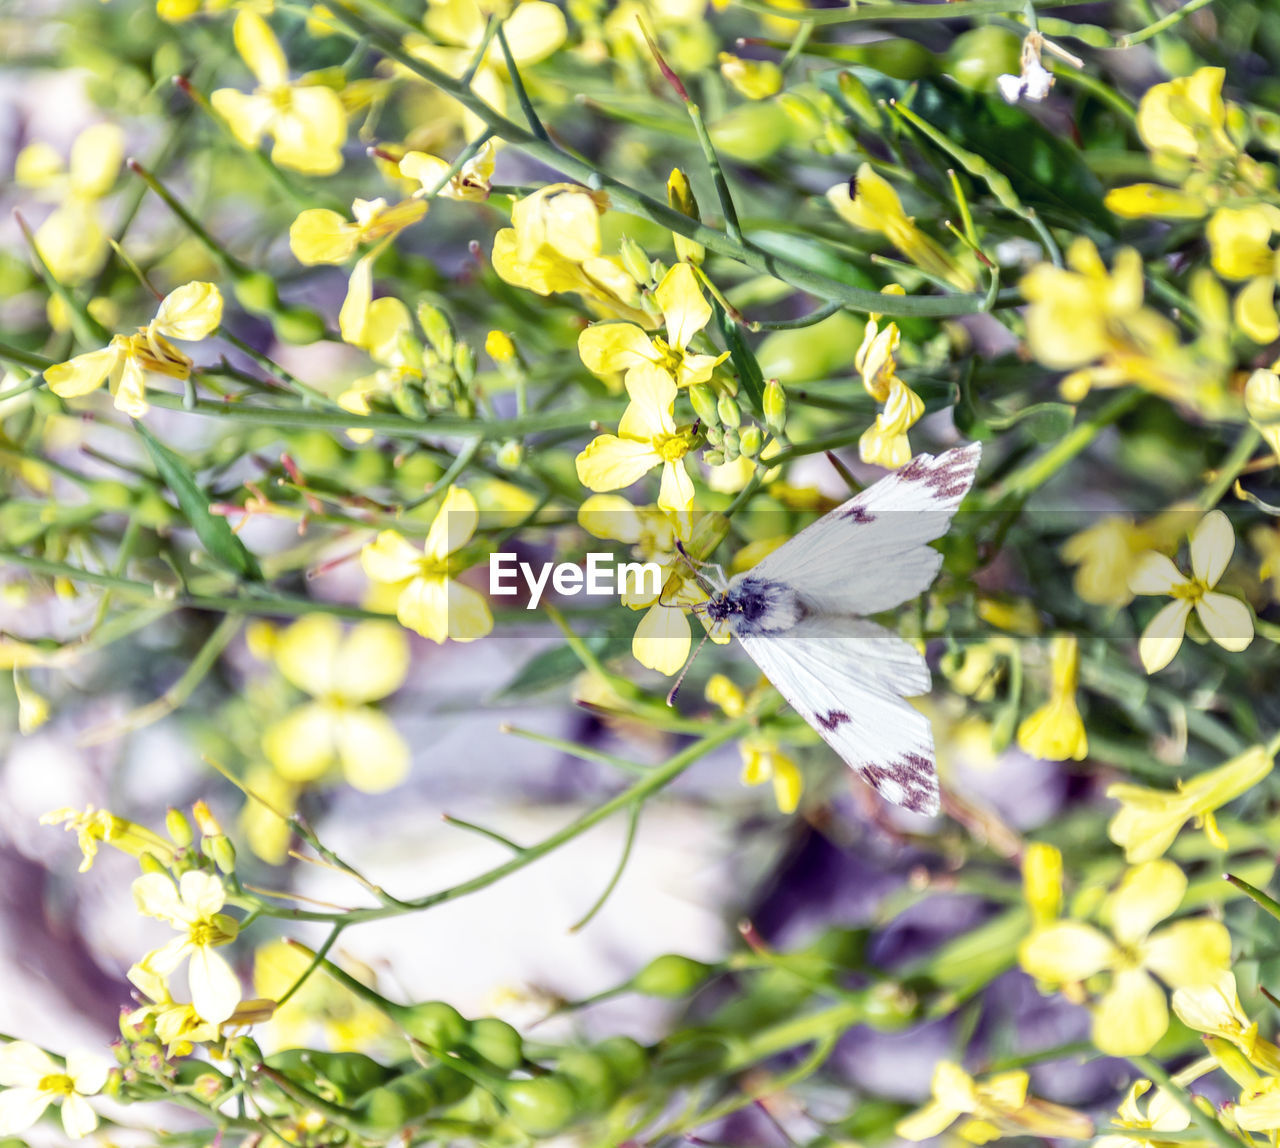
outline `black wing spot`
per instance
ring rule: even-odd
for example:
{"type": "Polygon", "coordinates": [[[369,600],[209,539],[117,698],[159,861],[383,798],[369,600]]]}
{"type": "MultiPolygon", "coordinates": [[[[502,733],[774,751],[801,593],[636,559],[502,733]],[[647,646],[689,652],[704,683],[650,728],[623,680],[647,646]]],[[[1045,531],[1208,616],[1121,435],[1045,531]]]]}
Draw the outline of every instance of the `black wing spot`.
{"type": "Polygon", "coordinates": [[[978,461],[978,453],[971,448],[950,450],[937,457],[922,454],[917,456],[897,472],[899,477],[908,481],[921,482],[932,490],[941,500],[963,496],[971,486],[978,461]]]}
{"type": "Polygon", "coordinates": [[[816,715],[816,720],[823,729],[829,732],[850,721],[850,717],[845,711],[832,710],[826,713],[816,715]]]}

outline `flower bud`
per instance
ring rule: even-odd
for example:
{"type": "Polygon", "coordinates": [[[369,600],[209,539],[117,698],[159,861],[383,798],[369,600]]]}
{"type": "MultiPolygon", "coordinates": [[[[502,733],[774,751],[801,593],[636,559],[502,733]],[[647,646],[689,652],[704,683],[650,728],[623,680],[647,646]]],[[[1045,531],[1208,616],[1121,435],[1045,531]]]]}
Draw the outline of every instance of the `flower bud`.
{"type": "Polygon", "coordinates": [[[728,428],[724,434],[724,452],[726,461],[731,462],[736,461],[740,454],[740,440],[738,432],[736,428],[728,428]]]}
{"type": "Polygon", "coordinates": [[[781,384],[775,377],[767,381],[763,397],[763,410],[767,427],[775,434],[781,435],[785,428],[787,413],[786,394],[781,384]]]}
{"type": "Polygon", "coordinates": [[[444,360],[452,360],[454,352],[454,336],[448,319],[439,308],[424,302],[419,305],[417,312],[418,321],[428,341],[439,357],[444,360]]]}
{"type": "MultiPolygon", "coordinates": [[[[674,168],[670,174],[667,187],[670,206],[691,219],[700,220],[700,212],[686,174],[680,168],[674,168]]],[[[693,264],[701,264],[705,256],[705,249],[702,244],[688,239],[680,235],[673,235],[675,250],[678,258],[693,264]]]]}
{"type": "Polygon", "coordinates": [[[703,452],[702,459],[710,466],[723,466],[726,460],[723,452],[719,450],[709,450],[703,452]]]}
{"type": "Polygon", "coordinates": [[[730,396],[722,394],[718,399],[717,408],[720,419],[726,427],[735,428],[741,424],[741,413],[734,399],[730,396]]]}
{"type": "Polygon", "coordinates": [[[234,873],[236,864],[236,852],[233,844],[227,836],[217,836],[209,840],[209,853],[220,872],[228,875],[234,873]]]}
{"type": "Polygon", "coordinates": [[[167,812],[165,820],[166,830],[170,838],[178,848],[184,848],[192,844],[194,838],[191,826],[184,814],[176,808],[170,807],[167,812]]]}
{"type": "Polygon", "coordinates": [[[772,61],[746,60],[728,53],[720,52],[719,57],[720,71],[727,82],[740,94],[749,99],[755,100],[764,99],[776,94],[782,89],[783,75],[779,66],[772,61]]]}
{"type": "Polygon", "coordinates": [[[460,342],[456,345],[453,358],[455,370],[459,378],[464,384],[468,384],[474,379],[476,368],[476,361],[475,352],[468,343],[460,342]]]}
{"type": "Polygon", "coordinates": [[[740,430],[740,452],[747,457],[756,457],[762,445],[762,434],[759,427],[755,425],[751,425],[740,430]]]}
{"type": "Polygon", "coordinates": [[[619,255],[625,270],[637,283],[646,284],[650,281],[651,269],[648,257],[639,243],[629,236],[624,236],[620,242],[619,255]]]}
{"type": "Polygon", "coordinates": [[[499,466],[506,470],[514,470],[518,468],[522,460],[524,451],[523,444],[518,440],[511,439],[501,444],[496,455],[496,460],[499,466]]]}
{"type": "Polygon", "coordinates": [[[842,71],[838,78],[838,84],[841,94],[849,106],[869,129],[878,130],[883,127],[883,120],[880,111],[866,86],[859,78],[849,71],[842,71]]]}
{"type": "Polygon", "coordinates": [[[719,421],[716,398],[713,389],[705,383],[695,383],[689,387],[688,394],[695,412],[705,425],[709,427],[717,425],[719,421]]]}
{"type": "Polygon", "coordinates": [[[708,443],[714,447],[719,447],[723,445],[724,439],[724,430],[718,426],[711,426],[705,430],[705,436],[708,443]]]}
{"type": "Polygon", "coordinates": [[[193,805],[192,810],[193,816],[200,831],[203,836],[209,837],[222,835],[223,831],[219,823],[213,815],[206,803],[202,800],[197,800],[193,805]]]}

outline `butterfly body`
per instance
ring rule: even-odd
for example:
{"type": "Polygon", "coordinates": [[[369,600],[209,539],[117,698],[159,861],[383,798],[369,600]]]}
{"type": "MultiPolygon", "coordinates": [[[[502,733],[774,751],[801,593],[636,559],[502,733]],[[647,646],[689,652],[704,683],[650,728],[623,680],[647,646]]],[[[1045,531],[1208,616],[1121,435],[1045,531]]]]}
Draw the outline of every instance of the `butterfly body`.
{"type": "Polygon", "coordinates": [[[705,603],[709,622],[728,627],[776,688],[839,755],[889,802],[932,816],[941,807],[929,720],[904,699],[929,692],[932,676],[919,649],[868,618],[922,594],[936,578],[943,555],[927,544],[945,533],[955,512],[972,483],[980,456],[978,443],[934,456],[923,454],[821,518],[746,572],[735,576],[705,603]]]}

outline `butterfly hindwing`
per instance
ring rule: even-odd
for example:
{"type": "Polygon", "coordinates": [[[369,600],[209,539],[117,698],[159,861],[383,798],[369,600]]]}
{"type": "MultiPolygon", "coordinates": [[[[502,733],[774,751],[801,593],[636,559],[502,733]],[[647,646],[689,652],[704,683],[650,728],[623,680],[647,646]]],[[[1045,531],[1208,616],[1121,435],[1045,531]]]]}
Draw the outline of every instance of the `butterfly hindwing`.
{"type": "Polygon", "coordinates": [[[927,718],[903,699],[929,691],[930,673],[922,655],[908,643],[877,624],[863,619],[809,615],[788,631],[764,633],[733,627],[744,648],[783,696],[827,742],[854,769],[888,801],[930,816],[940,809],[931,726],[927,718]]]}

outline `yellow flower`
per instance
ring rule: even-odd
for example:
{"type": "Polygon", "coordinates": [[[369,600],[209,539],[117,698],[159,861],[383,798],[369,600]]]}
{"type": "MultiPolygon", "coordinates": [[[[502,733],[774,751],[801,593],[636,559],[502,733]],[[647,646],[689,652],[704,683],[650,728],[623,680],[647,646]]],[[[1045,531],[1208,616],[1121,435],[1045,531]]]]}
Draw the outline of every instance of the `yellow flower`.
{"type": "Polygon", "coordinates": [[[236,17],[233,33],[237,50],[259,83],[254,92],[247,94],[234,89],[217,89],[210,97],[214,109],[225,119],[236,137],[246,148],[255,149],[264,135],[273,137],[272,162],[311,175],[333,174],[342,167],[341,149],[347,134],[346,114],[339,94],[328,87],[289,82],[287,61],[272,30],[259,14],[243,8],[236,17]]]}
{"type": "Polygon", "coordinates": [[[1152,1088],[1149,1080],[1138,1080],[1133,1082],[1118,1108],[1112,1123],[1133,1131],[1134,1135],[1112,1134],[1098,1137],[1093,1148],[1147,1148],[1165,1141],[1158,1135],[1145,1136],[1140,1133],[1181,1132],[1189,1127],[1190,1115],[1186,1107],[1167,1091],[1160,1089],[1154,1093],[1143,1112],[1137,1102],[1152,1088]]]}
{"type": "Polygon", "coordinates": [[[0,1049],[0,1137],[16,1136],[36,1124],[50,1104],[60,1104],[62,1124],[67,1137],[81,1139],[98,1128],[98,1117],[85,1098],[101,1091],[107,1081],[110,1069],[105,1061],[89,1053],[71,1053],[63,1065],[39,1048],[25,1041],[13,1041],[0,1049]]]}
{"type": "Polygon", "coordinates": [[[1280,1048],[1260,1035],[1258,1024],[1249,1020],[1240,1005],[1234,973],[1223,971],[1213,982],[1192,987],[1180,988],[1173,993],[1172,1004],[1175,1014],[1188,1027],[1198,1032],[1223,1039],[1236,1046],[1254,1066],[1273,1076],[1280,1076],[1280,1048]]]}
{"type": "Polygon", "coordinates": [[[1062,546],[1061,555],[1064,561],[1077,567],[1073,583],[1075,592],[1083,601],[1096,605],[1122,607],[1132,601],[1134,596],[1128,585],[1129,577],[1138,558],[1153,546],[1153,541],[1144,529],[1121,517],[1111,516],[1071,536],[1062,546]]]}
{"type": "Polygon", "coordinates": [[[1266,346],[1280,336],[1280,319],[1277,315],[1274,297],[1280,254],[1270,247],[1273,232],[1280,228],[1280,209],[1270,205],[1257,204],[1240,208],[1219,208],[1209,220],[1205,231],[1211,247],[1211,264],[1217,273],[1227,279],[1249,281],[1235,297],[1234,312],[1237,324],[1252,341],[1266,346]]]}
{"type": "Polygon", "coordinates": [[[1129,576],[1129,589],[1136,595],[1170,594],[1173,598],[1147,625],[1138,644],[1145,671],[1151,675],[1169,664],[1180,649],[1189,615],[1194,608],[1208,635],[1230,653],[1244,651],[1253,639],[1253,619],[1248,607],[1240,600],[1212,590],[1226,571],[1236,544],[1231,523],[1223,512],[1215,509],[1204,516],[1190,537],[1191,579],[1181,573],[1168,557],[1153,551],[1142,556],[1129,576]]]}
{"type": "Polygon", "coordinates": [[[666,339],[648,335],[638,324],[627,322],[598,323],[588,327],[579,335],[578,350],[584,365],[596,375],[605,376],[647,365],[663,370],[681,387],[709,380],[714,368],[728,356],[728,352],[716,356],[689,352],[688,345],[712,318],[712,309],[704,298],[694,270],[687,263],[678,263],[668,271],[653,294],[664,316],[666,339]]]}
{"type": "Polygon", "coordinates": [[[21,150],[15,162],[14,180],[18,185],[49,192],[60,200],[60,205],[47,217],[35,233],[35,246],[55,279],[64,284],[77,284],[92,277],[103,267],[110,250],[108,235],[102,224],[98,205],[114,185],[124,160],[125,134],[116,124],[102,123],[85,128],[73,142],[66,170],[58,153],[47,143],[34,143],[21,150]]]}
{"type": "Polygon", "coordinates": [[[1082,921],[1061,920],[1036,928],[1022,943],[1018,956],[1024,971],[1041,982],[1073,988],[1101,973],[1110,972],[1109,983],[1093,1008],[1093,1041],[1102,1052],[1116,1056],[1145,1055],[1168,1028],[1168,1010],[1164,993],[1155,977],[1176,989],[1211,982],[1230,964],[1231,938],[1220,922],[1202,918],[1181,920],[1154,931],[1154,926],[1177,910],[1185,895],[1188,879],[1178,866],[1164,859],[1150,861],[1130,869],[1103,908],[1112,936],[1082,921]]]}
{"type": "Polygon", "coordinates": [[[175,856],[174,845],[145,827],[116,816],[105,809],[95,810],[91,804],[82,812],[69,808],[61,808],[42,815],[38,820],[41,825],[63,825],[67,831],[76,833],[83,858],[78,871],[82,873],[90,869],[97,855],[99,842],[103,842],[133,857],[139,858],[149,854],[165,866],[171,864],[175,856]]]}
{"type": "Polygon", "coordinates": [[[978,1082],[952,1061],[940,1061],[935,1068],[932,1083],[933,1100],[923,1108],[897,1122],[895,1132],[901,1138],[915,1142],[934,1139],[959,1120],[958,1134],[969,1143],[982,1144],[1007,1135],[1086,1139],[1092,1136],[1093,1126],[1088,1117],[1069,1108],[1028,1096],[1029,1076],[1023,1071],[1005,1072],[978,1082]]]}
{"type": "MultiPolygon", "coordinates": [[[[294,995],[274,1013],[267,1031],[276,1047],[323,1047],[337,1051],[370,1051],[372,1045],[393,1039],[397,1031],[385,1015],[329,976],[322,968],[313,972],[294,995]]],[[[276,939],[258,948],[254,954],[253,981],[255,991],[260,997],[275,1000],[283,996],[308,969],[311,960],[300,948],[276,939]]],[[[347,970],[359,980],[373,987],[376,978],[370,969],[361,966],[347,970]]]]}
{"type": "Polygon", "coordinates": [[[174,1001],[165,978],[141,965],[135,965],[127,971],[128,978],[149,1002],[128,1015],[128,1022],[137,1026],[149,1017],[154,1021],[157,1040],[166,1046],[166,1052],[171,1057],[187,1056],[191,1053],[195,1044],[218,1040],[221,1025],[204,1020],[192,1005],[174,1001]]]}
{"type": "Polygon", "coordinates": [[[139,963],[149,972],[166,979],[185,961],[189,959],[188,979],[193,1005],[200,1016],[209,1023],[220,1023],[230,1018],[242,998],[240,984],[228,963],[214,949],[230,943],[237,937],[238,925],[234,919],[220,912],[225,902],[225,891],[220,878],[204,872],[193,870],[183,873],[177,885],[166,874],[148,873],[136,879],[132,887],[135,903],[140,913],[167,921],[182,934],[164,946],[147,954],[139,963]]]}
{"type": "Polygon", "coordinates": [[[658,506],[675,514],[690,511],[694,497],[694,487],[685,467],[684,458],[694,444],[692,427],[677,427],[671,412],[678,392],[676,382],[667,371],[648,363],[630,368],[626,377],[626,388],[631,401],[620,422],[617,435],[599,435],[576,458],[578,478],[589,490],[603,492],[625,488],[636,482],[655,466],[663,467],[658,506]]]}
{"type": "Polygon", "coordinates": [[[146,373],[151,372],[182,380],[188,379],[194,362],[168,340],[174,338],[185,341],[200,341],[215,331],[221,322],[223,301],[217,286],[211,283],[191,282],[170,292],[161,303],[154,319],[131,336],[116,335],[107,348],[82,354],[43,372],[52,392],[63,398],[83,396],[107,381],[117,409],[139,419],[150,409],[145,397],[146,373]]]}
{"type": "Polygon", "coordinates": [[[1061,911],[1063,896],[1063,859],[1060,851],[1054,846],[1039,841],[1027,844],[1022,863],[1022,871],[1024,895],[1031,910],[1033,919],[1037,927],[1055,920],[1061,911]]]}
{"type": "MultiPolygon", "coordinates": [[[[430,38],[407,37],[406,47],[412,55],[459,78],[470,68],[482,41],[491,12],[501,18],[514,63],[521,72],[554,53],[567,38],[567,23],[561,9],[546,0],[430,0],[423,23],[430,38]]],[[[471,90],[500,113],[506,109],[506,67],[495,37],[471,80],[471,90]]],[[[477,115],[455,104],[464,135],[469,139],[479,135],[486,125],[477,115]]]]}
{"type": "Polygon", "coordinates": [[[409,747],[388,717],[368,704],[389,695],[403,684],[409,665],[409,649],[402,631],[393,624],[373,621],[357,624],[344,634],[342,625],[330,615],[311,614],[294,623],[279,635],[274,653],[275,662],[285,678],[313,698],[271,725],[263,735],[262,748],[268,759],[286,780],[296,783],[316,782],[338,763],[348,783],[364,792],[383,792],[399,784],[407,774],[410,760],[409,747]]]}
{"type": "Polygon", "coordinates": [[[923,270],[944,280],[963,291],[974,291],[976,284],[971,274],[957,263],[948,252],[918,227],[913,218],[907,216],[893,187],[873,170],[869,163],[863,163],[852,181],[838,184],[827,191],[826,197],[839,216],[853,227],[880,233],[910,261],[923,270]]]}
{"type": "Polygon", "coordinates": [[[741,782],[749,786],[756,786],[772,779],[775,800],[781,813],[790,814],[795,812],[803,789],[803,778],[796,763],[779,749],[774,739],[764,734],[753,734],[740,739],[739,748],[742,759],[741,782]]]}
{"type": "Polygon", "coordinates": [[[409,199],[389,206],[384,198],[372,200],[355,199],[352,206],[352,218],[350,222],[337,212],[326,209],[309,209],[301,212],[290,227],[289,238],[291,250],[299,262],[307,265],[344,263],[361,245],[394,236],[423,217],[429,205],[422,199],[409,199]]]}
{"type": "Polygon", "coordinates": [[[1079,663],[1078,641],[1073,634],[1056,634],[1051,643],[1051,693],[1049,702],[1024,719],[1018,728],[1017,739],[1019,747],[1036,759],[1054,761],[1083,760],[1088,754],[1087,735],[1077,707],[1076,698],[1079,663]]]}
{"type": "Polygon", "coordinates": [[[263,800],[248,799],[241,809],[238,821],[241,834],[255,856],[272,865],[281,865],[286,858],[293,831],[287,820],[295,811],[301,787],[285,779],[276,768],[266,764],[257,764],[246,772],[243,783],[246,790],[263,800]]]}
{"type": "Polygon", "coordinates": [[[1105,795],[1120,802],[1121,807],[1110,822],[1108,831],[1111,839],[1125,850],[1126,860],[1131,864],[1151,860],[1160,856],[1168,849],[1185,823],[1190,819],[1204,827],[1206,834],[1216,847],[1227,850],[1228,842],[1217,826],[1213,812],[1246,792],[1268,775],[1273,767],[1272,757],[1262,746],[1255,746],[1220,766],[1202,773],[1185,782],[1179,781],[1176,791],[1159,790],[1128,784],[1112,784],[1105,795]]]}
{"type": "Polygon", "coordinates": [[[783,87],[783,75],[779,66],[771,61],[748,60],[720,51],[718,58],[720,71],[725,80],[740,94],[750,100],[761,100],[777,94],[783,87]]]}
{"type": "Polygon", "coordinates": [[[455,582],[450,576],[449,557],[469,542],[477,526],[478,514],[474,498],[466,491],[451,485],[428,532],[423,551],[419,551],[395,531],[383,531],[361,551],[361,561],[366,574],[373,582],[386,584],[396,598],[396,614],[402,625],[439,644],[450,638],[456,641],[473,641],[486,635],[493,629],[493,619],[485,599],[473,589],[455,582]]]}
{"type": "Polygon", "coordinates": [[[440,186],[434,194],[447,198],[468,201],[482,202],[488,198],[495,164],[495,147],[493,139],[486,142],[443,186],[439,185],[451,165],[439,157],[418,151],[409,151],[398,163],[400,174],[419,183],[421,192],[425,194],[440,186]]]}
{"type": "Polygon", "coordinates": [[[630,609],[647,611],[633,635],[632,654],[640,664],[671,677],[686,663],[691,646],[691,632],[685,609],[706,600],[707,595],[690,575],[689,565],[675,551],[676,540],[688,545],[692,534],[691,515],[637,508],[621,496],[601,494],[588,497],[579,508],[578,523],[594,536],[630,544],[637,558],[661,563],[658,593],[642,583],[624,587],[619,597],[630,609]]]}
{"type": "Polygon", "coordinates": [[[1253,424],[1260,432],[1276,459],[1280,464],[1280,378],[1274,370],[1261,368],[1252,372],[1246,383],[1244,394],[1246,411],[1253,424]]]}
{"type": "Polygon", "coordinates": [[[555,293],[572,292],[580,293],[596,313],[649,326],[652,320],[643,307],[639,286],[619,258],[601,256],[600,214],[606,201],[573,184],[551,184],[516,202],[512,209],[512,226],[495,233],[491,257],[495,271],[504,281],[545,296],[555,293]]]}

